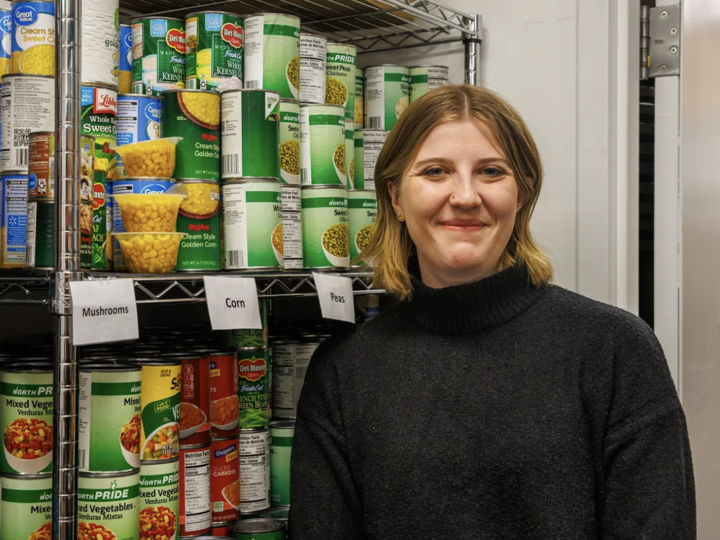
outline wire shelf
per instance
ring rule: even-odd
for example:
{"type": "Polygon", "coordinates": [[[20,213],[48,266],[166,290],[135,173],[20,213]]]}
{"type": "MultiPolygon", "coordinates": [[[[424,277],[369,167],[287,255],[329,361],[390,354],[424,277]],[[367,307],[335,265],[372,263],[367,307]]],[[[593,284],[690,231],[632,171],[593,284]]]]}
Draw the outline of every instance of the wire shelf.
{"type": "Polygon", "coordinates": [[[49,305],[50,285],[51,280],[49,271],[37,270],[0,270],[0,305],[40,305],[45,306],[49,305]]]}

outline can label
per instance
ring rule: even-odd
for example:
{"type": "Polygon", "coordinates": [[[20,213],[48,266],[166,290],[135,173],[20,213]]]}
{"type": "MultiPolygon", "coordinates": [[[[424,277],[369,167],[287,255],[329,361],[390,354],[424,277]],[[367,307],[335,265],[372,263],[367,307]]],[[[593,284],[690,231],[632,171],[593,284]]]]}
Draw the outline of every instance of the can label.
{"type": "Polygon", "coordinates": [[[188,197],[181,202],[177,222],[177,231],[187,233],[186,237],[180,243],[176,267],[176,271],[209,270],[218,270],[222,269],[221,256],[220,219],[219,209],[220,203],[220,187],[218,183],[184,183],[188,191],[188,197]]]}
{"type": "Polygon", "coordinates": [[[344,126],[345,122],[342,109],[338,107],[316,105],[300,106],[300,126],[301,130],[300,149],[300,175],[302,185],[346,185],[346,158],[344,126]]]}
{"type": "Polygon", "coordinates": [[[283,266],[282,226],[282,202],[279,182],[255,182],[251,182],[223,184],[222,189],[225,261],[225,269],[278,268],[283,266]]]}
{"type": "Polygon", "coordinates": [[[301,213],[293,211],[284,211],[282,212],[283,220],[282,224],[283,230],[284,270],[298,270],[303,268],[302,220],[301,213]]]}
{"type": "Polygon", "coordinates": [[[369,129],[376,129],[390,131],[394,126],[397,120],[409,105],[410,77],[408,68],[400,66],[381,66],[365,68],[366,83],[365,102],[369,129]]]}
{"type": "Polygon", "coordinates": [[[364,126],[364,104],[365,82],[364,71],[360,68],[356,68],[355,79],[355,95],[354,118],[355,123],[359,125],[361,129],[364,126]]]}
{"type": "Polygon", "coordinates": [[[238,79],[234,87],[241,88],[243,76],[243,55],[244,35],[242,19],[234,15],[219,13],[199,13],[186,19],[186,45],[187,49],[186,84],[188,88],[218,91],[227,87],[222,83],[227,79],[238,79]]]}
{"type": "Polygon", "coordinates": [[[84,23],[82,35],[82,52],[81,65],[82,79],[118,86],[119,41],[119,0],[82,0],[82,16],[84,23]]]}
{"type": "Polygon", "coordinates": [[[132,53],[132,27],[129,25],[120,25],[119,36],[120,43],[119,44],[119,93],[124,94],[131,93],[132,89],[132,53]]]}
{"type": "Polygon", "coordinates": [[[150,464],[143,463],[140,468],[139,507],[140,538],[149,540],[170,539],[176,538],[179,525],[178,520],[180,509],[180,494],[179,461],[150,464]]]}
{"type": "MultiPolygon", "coordinates": [[[[118,95],[117,104],[117,146],[152,140],[160,138],[160,108],[159,99],[151,96],[127,95],[118,95]]],[[[116,178],[122,178],[127,176],[121,157],[118,153],[116,160],[116,178]]]]}
{"type": "Polygon", "coordinates": [[[23,268],[26,263],[27,208],[27,175],[20,175],[6,174],[0,177],[0,244],[2,248],[0,255],[0,268],[23,268]]]}
{"type": "Polygon", "coordinates": [[[218,94],[207,91],[184,91],[163,94],[161,98],[161,131],[162,137],[184,137],[176,146],[176,162],[174,179],[202,179],[215,181],[220,179],[220,146],[219,142],[220,98],[218,94]]]}
{"type": "Polygon", "coordinates": [[[270,489],[271,501],[273,505],[286,506],[291,504],[290,499],[290,472],[291,456],[294,434],[294,427],[280,427],[271,425],[270,430],[270,466],[271,476],[270,489]]]}
{"type": "Polygon", "coordinates": [[[77,507],[78,533],[78,538],[116,538],[126,540],[139,540],[139,485],[140,477],[139,472],[131,475],[112,477],[90,477],[81,475],[78,480],[78,503],[77,507]]]}
{"type": "Polygon", "coordinates": [[[31,479],[4,477],[0,478],[0,490],[2,494],[0,506],[0,514],[5,518],[0,521],[0,536],[5,540],[52,539],[52,477],[49,475],[43,478],[35,478],[31,479]]]}
{"type": "Polygon", "coordinates": [[[180,409],[180,439],[184,445],[206,444],[210,442],[210,366],[207,358],[182,359],[182,385],[180,409]]]}
{"type": "Polygon", "coordinates": [[[345,107],[345,118],[355,120],[355,83],[357,50],[353,45],[328,44],[327,49],[327,71],[325,103],[345,107]]]}
{"type": "Polygon", "coordinates": [[[12,12],[10,8],[3,9],[0,9],[0,77],[1,77],[10,72],[11,62],[11,52],[12,48],[11,44],[12,38],[12,12]]]}
{"type": "Polygon", "coordinates": [[[307,268],[320,268],[345,267],[349,266],[349,243],[348,206],[346,190],[342,188],[303,190],[302,195],[303,255],[304,263],[307,268]]]}
{"type": "Polygon", "coordinates": [[[213,440],[211,450],[211,467],[212,473],[211,486],[213,513],[212,519],[215,524],[235,520],[239,517],[240,501],[240,477],[238,447],[238,438],[226,440],[213,440]]]}
{"type": "Polygon", "coordinates": [[[324,104],[326,95],[326,70],[327,40],[323,36],[300,33],[300,54],[300,101],[307,103],[324,104]]]}
{"type": "Polygon", "coordinates": [[[240,432],[240,485],[241,501],[240,508],[241,514],[251,514],[270,508],[269,435],[269,429],[262,430],[244,430],[240,432]]]}
{"type": "Polygon", "coordinates": [[[55,263],[54,258],[54,211],[55,207],[53,202],[36,201],[30,200],[27,207],[27,231],[26,254],[26,267],[31,268],[53,268],[55,263]]]}
{"type": "Polygon", "coordinates": [[[354,132],[355,124],[352,119],[346,119],[344,131],[345,133],[345,166],[346,164],[345,172],[348,188],[352,189],[354,186],[354,168],[355,164],[354,151],[354,132]]]}
{"type": "Polygon", "coordinates": [[[163,91],[171,89],[184,88],[185,72],[185,55],[186,51],[184,22],[170,19],[153,18],[137,20],[132,25],[132,49],[133,53],[132,68],[132,92],[137,94],[158,95],[163,91]]]}
{"type": "Polygon", "coordinates": [[[299,100],[300,78],[299,44],[300,40],[300,21],[297,17],[279,14],[261,14],[245,18],[245,36],[246,40],[244,56],[246,75],[246,88],[271,90],[279,93],[281,98],[299,100]]]}
{"type": "Polygon", "coordinates": [[[241,177],[261,177],[280,178],[280,162],[278,154],[279,138],[279,95],[275,92],[253,91],[224,92],[221,97],[222,121],[222,175],[223,179],[241,177]]]}
{"type": "Polygon", "coordinates": [[[296,185],[300,183],[300,108],[298,103],[289,101],[281,101],[280,106],[280,134],[279,138],[280,172],[283,183],[288,184],[296,185]]]}
{"type": "Polygon", "coordinates": [[[449,83],[449,69],[444,66],[431,66],[427,67],[410,67],[409,74],[411,78],[410,85],[410,95],[409,102],[411,103],[418,99],[431,90],[441,87],[449,83]]]}
{"type": "Polygon", "coordinates": [[[238,397],[238,378],[236,358],[234,354],[210,357],[210,397],[211,434],[212,438],[220,438],[237,435],[238,430],[238,416],[239,412],[238,397]]]}
{"type": "Polygon", "coordinates": [[[114,213],[113,208],[114,203],[113,194],[113,184],[110,182],[106,182],[106,226],[107,236],[105,245],[106,247],[105,251],[106,265],[107,270],[114,270],[113,257],[113,237],[112,237],[114,213]]]}
{"type": "Polygon", "coordinates": [[[54,134],[46,133],[32,133],[29,137],[28,189],[28,193],[29,197],[45,196],[50,197],[54,196],[55,143],[54,134]]]}
{"type": "Polygon", "coordinates": [[[210,447],[197,449],[180,449],[180,473],[183,480],[180,483],[180,536],[196,536],[204,534],[210,531],[212,527],[211,502],[210,463],[210,447]]]}
{"type": "Polygon", "coordinates": [[[92,266],[92,247],[93,225],[93,212],[94,202],[89,202],[81,201],[80,211],[80,257],[81,269],[86,270],[90,270],[92,266]]]}
{"type": "Polygon", "coordinates": [[[181,375],[181,365],[166,364],[162,365],[142,365],[141,403],[141,460],[159,460],[176,458],[178,454],[181,375]]]}
{"type": "Polygon", "coordinates": [[[257,349],[253,351],[241,351],[237,352],[238,375],[239,419],[239,425],[241,429],[267,426],[269,422],[269,362],[267,349],[257,349]]]}
{"type": "Polygon", "coordinates": [[[18,73],[53,76],[55,72],[55,2],[21,1],[12,3],[12,73],[18,73]]]}
{"type": "Polygon", "coordinates": [[[225,331],[224,338],[225,345],[232,348],[260,348],[268,346],[268,315],[267,302],[260,300],[259,302],[260,318],[263,329],[235,329],[225,331]]]}
{"type": "MultiPolygon", "coordinates": [[[[363,143],[364,147],[364,170],[363,174],[364,178],[364,189],[375,190],[375,167],[380,153],[387,139],[388,131],[370,130],[364,130],[363,135],[364,139],[363,143]]],[[[357,189],[361,189],[358,185],[357,189]]]]}
{"type": "Polygon", "coordinates": [[[80,190],[80,198],[81,202],[93,202],[92,186],[94,181],[95,147],[95,142],[93,137],[85,135],[81,135],[81,167],[80,190]]]}
{"type": "Polygon", "coordinates": [[[365,189],[364,174],[364,138],[362,129],[359,129],[360,125],[356,124],[354,134],[354,171],[351,180],[351,189],[365,189]]]}
{"type": "Polygon", "coordinates": [[[295,380],[295,344],[290,343],[286,344],[273,344],[273,356],[272,365],[273,369],[272,386],[272,407],[273,417],[293,419],[296,417],[295,396],[294,386],[295,380]]]}
{"type": "Polygon", "coordinates": [[[83,135],[95,137],[94,169],[105,172],[109,181],[115,177],[116,158],[115,149],[116,143],[116,129],[117,95],[116,90],[101,87],[83,86],[81,90],[81,131],[83,135]]]}
{"type": "Polygon", "coordinates": [[[354,266],[359,266],[362,261],[354,261],[367,246],[372,238],[374,233],[374,229],[377,216],[377,203],[376,196],[374,191],[354,191],[349,193],[348,207],[349,217],[350,247],[350,259],[354,266]]]}
{"type": "Polygon", "coordinates": [[[95,171],[94,177],[93,194],[92,257],[91,268],[94,270],[107,270],[106,254],[107,232],[107,183],[105,171],[95,171]]]}

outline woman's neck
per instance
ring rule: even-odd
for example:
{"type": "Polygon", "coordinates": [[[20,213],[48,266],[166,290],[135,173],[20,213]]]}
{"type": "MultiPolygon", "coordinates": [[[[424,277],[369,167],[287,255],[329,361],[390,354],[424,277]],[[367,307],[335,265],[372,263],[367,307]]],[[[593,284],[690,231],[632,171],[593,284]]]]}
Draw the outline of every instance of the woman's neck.
{"type": "Polygon", "coordinates": [[[478,267],[456,269],[448,268],[438,269],[424,262],[421,257],[418,257],[419,268],[422,283],[431,288],[438,289],[453,286],[462,285],[479,281],[495,274],[499,271],[498,265],[485,265],[478,267]]]}

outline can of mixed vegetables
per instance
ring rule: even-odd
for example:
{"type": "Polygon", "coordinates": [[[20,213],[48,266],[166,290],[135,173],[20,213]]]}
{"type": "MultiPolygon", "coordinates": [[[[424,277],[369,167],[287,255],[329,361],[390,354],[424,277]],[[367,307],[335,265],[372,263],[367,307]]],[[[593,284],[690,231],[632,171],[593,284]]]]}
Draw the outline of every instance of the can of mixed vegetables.
{"type": "Polygon", "coordinates": [[[136,469],[125,473],[80,473],[78,480],[78,496],[77,513],[78,527],[77,536],[78,540],[111,540],[115,538],[126,540],[139,540],[139,494],[140,472],[136,469]]]}
{"type": "Polygon", "coordinates": [[[145,540],[168,540],[176,537],[178,528],[180,480],[178,459],[159,462],[142,462],[140,470],[139,507],[140,539],[145,540]]]}

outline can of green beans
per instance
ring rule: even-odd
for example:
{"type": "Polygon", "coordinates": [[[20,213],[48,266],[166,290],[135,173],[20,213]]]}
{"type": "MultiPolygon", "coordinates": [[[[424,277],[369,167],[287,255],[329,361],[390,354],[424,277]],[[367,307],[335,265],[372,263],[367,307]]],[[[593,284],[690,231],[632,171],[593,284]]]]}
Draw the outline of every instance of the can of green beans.
{"type": "Polygon", "coordinates": [[[138,469],[124,473],[80,473],[78,480],[77,508],[78,530],[78,538],[120,538],[130,540],[139,540],[139,494],[140,474],[138,469]]]}
{"type": "Polygon", "coordinates": [[[268,425],[269,419],[270,372],[268,348],[247,348],[239,350],[237,354],[238,370],[239,423],[240,429],[249,428],[264,427],[268,425]]]}
{"type": "Polygon", "coordinates": [[[254,519],[246,519],[236,522],[230,526],[230,533],[232,538],[236,540],[286,540],[286,523],[280,520],[260,518],[254,519]]]}
{"type": "Polygon", "coordinates": [[[259,304],[262,329],[236,329],[223,331],[223,341],[226,346],[233,348],[262,348],[268,346],[268,305],[269,301],[260,299],[259,304]]]}
{"type": "Polygon", "coordinates": [[[25,475],[17,475],[3,474],[0,478],[0,490],[2,497],[0,504],[0,514],[3,518],[0,522],[0,537],[4,540],[43,540],[52,538],[52,507],[53,499],[51,474],[25,475]]]}
{"type": "Polygon", "coordinates": [[[374,233],[374,229],[377,216],[377,199],[375,190],[355,190],[348,192],[349,231],[350,239],[350,258],[353,266],[361,266],[364,261],[357,260],[362,251],[366,248],[374,233]]]}
{"type": "Polygon", "coordinates": [[[241,177],[263,177],[280,178],[280,162],[278,154],[279,140],[279,129],[280,97],[277,92],[262,90],[232,90],[221,92],[222,141],[222,179],[241,177]]]}
{"type": "Polygon", "coordinates": [[[354,117],[355,123],[359,125],[359,129],[364,128],[364,104],[365,82],[364,71],[360,68],[356,68],[355,79],[355,98],[354,117]]]}
{"type": "Polygon", "coordinates": [[[27,214],[26,259],[26,268],[53,269],[55,262],[55,238],[54,234],[55,208],[54,200],[48,197],[32,197],[28,199],[27,214]]]}
{"type": "Polygon", "coordinates": [[[394,126],[397,120],[409,105],[410,81],[409,68],[390,64],[365,68],[366,88],[365,92],[367,97],[365,104],[368,128],[390,131],[394,126]]]}
{"type": "Polygon", "coordinates": [[[409,102],[411,103],[418,99],[428,92],[434,89],[449,84],[449,68],[446,66],[437,66],[430,65],[426,66],[412,66],[409,68],[410,82],[410,95],[409,102]]]}
{"type": "Polygon", "coordinates": [[[310,105],[300,104],[300,127],[301,131],[300,146],[300,177],[302,186],[317,185],[346,185],[345,125],[344,111],[341,107],[324,105],[310,105]]]}
{"type": "Polygon", "coordinates": [[[355,114],[355,83],[357,48],[348,44],[330,43],[327,46],[327,65],[326,94],[325,103],[344,107],[346,118],[354,120],[355,114]]]}
{"type": "Polygon", "coordinates": [[[271,501],[274,506],[290,506],[290,465],[295,425],[295,421],[289,420],[275,421],[270,423],[270,462],[271,480],[270,487],[271,501]]]}
{"type": "Polygon", "coordinates": [[[354,139],[354,169],[349,188],[352,189],[364,189],[364,138],[363,133],[364,133],[359,124],[355,124],[354,139]]]}
{"type": "Polygon", "coordinates": [[[302,193],[303,258],[305,267],[315,269],[328,269],[347,268],[350,264],[347,190],[341,187],[309,186],[303,188],[302,193]]]}
{"type": "Polygon", "coordinates": [[[355,125],[354,120],[346,118],[344,127],[345,133],[345,170],[347,188],[352,189],[354,185],[354,133],[355,125]]]}
{"type": "Polygon", "coordinates": [[[187,179],[176,181],[186,187],[188,192],[188,197],[181,202],[178,215],[176,230],[188,234],[181,241],[178,251],[176,271],[189,272],[212,271],[218,271],[222,269],[221,254],[220,187],[219,182],[199,179],[187,179]]]}
{"type": "Polygon", "coordinates": [[[177,537],[179,524],[180,498],[179,458],[162,462],[143,462],[140,467],[139,486],[139,518],[141,534],[141,538],[164,538],[171,539],[177,537]],[[150,531],[156,531],[155,535],[146,536],[150,531]]]}
{"type": "Polygon", "coordinates": [[[285,99],[280,99],[280,129],[279,140],[280,172],[282,180],[284,184],[300,184],[300,107],[299,102],[285,99]]]}
{"type": "Polygon", "coordinates": [[[282,202],[283,208],[282,212],[284,267],[285,270],[299,270],[303,268],[302,229],[301,187],[297,185],[282,185],[281,190],[282,202]]]}
{"type": "Polygon", "coordinates": [[[363,170],[363,176],[364,180],[362,188],[375,190],[375,167],[380,153],[388,136],[388,132],[381,130],[371,130],[365,129],[363,132],[363,145],[364,149],[363,170]]]}

